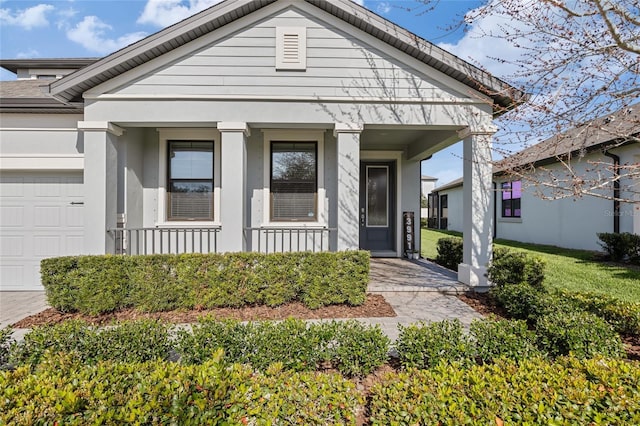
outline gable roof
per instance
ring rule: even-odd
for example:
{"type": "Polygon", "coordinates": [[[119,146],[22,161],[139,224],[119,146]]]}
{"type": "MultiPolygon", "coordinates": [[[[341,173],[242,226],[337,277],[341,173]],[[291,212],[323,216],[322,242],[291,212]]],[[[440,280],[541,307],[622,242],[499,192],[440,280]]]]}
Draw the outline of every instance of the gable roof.
{"type": "MultiPolygon", "coordinates": [[[[82,93],[104,82],[228,24],[279,0],[226,0],[113,53],[51,84],[50,93],[66,103],[82,102],[82,93]]],[[[525,100],[525,93],[484,71],[349,0],[289,0],[290,4],[307,3],[319,8],[455,79],[475,90],[488,95],[494,100],[494,115],[505,112],[525,100]]]]}

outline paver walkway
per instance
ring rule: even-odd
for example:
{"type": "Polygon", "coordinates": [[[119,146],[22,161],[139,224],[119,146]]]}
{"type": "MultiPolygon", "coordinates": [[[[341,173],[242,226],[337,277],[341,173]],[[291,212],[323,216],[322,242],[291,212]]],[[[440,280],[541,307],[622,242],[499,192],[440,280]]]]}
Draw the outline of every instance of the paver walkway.
{"type": "MultiPolygon", "coordinates": [[[[373,258],[371,262],[370,282],[368,288],[369,293],[382,294],[398,315],[390,318],[364,318],[359,320],[365,323],[380,325],[384,332],[394,341],[398,334],[397,324],[405,325],[419,321],[427,322],[457,319],[466,327],[475,319],[481,317],[477,312],[453,295],[464,291],[468,288],[457,281],[455,273],[425,260],[412,261],[401,259],[379,259],[373,258]]],[[[0,292],[0,328],[3,328],[48,307],[44,292],[32,291],[34,292],[0,292]]],[[[13,337],[20,338],[27,330],[17,330],[13,337]]]]}

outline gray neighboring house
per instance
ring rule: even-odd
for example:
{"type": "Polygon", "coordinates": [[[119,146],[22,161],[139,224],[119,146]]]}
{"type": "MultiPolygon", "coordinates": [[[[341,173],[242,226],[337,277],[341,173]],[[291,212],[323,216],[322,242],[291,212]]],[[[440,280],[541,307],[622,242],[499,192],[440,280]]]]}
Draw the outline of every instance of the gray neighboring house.
{"type": "MultiPolygon", "coordinates": [[[[618,202],[593,196],[548,200],[541,198],[541,194],[550,195],[544,187],[535,183],[544,179],[549,171],[561,177],[564,169],[559,160],[570,161],[579,175],[587,177],[595,172],[594,163],[640,164],[640,144],[636,141],[640,132],[640,103],[594,121],[588,126],[578,127],[559,137],[553,137],[523,150],[495,165],[494,185],[496,197],[492,198],[492,208],[495,219],[494,235],[498,238],[577,249],[602,250],[596,234],[602,232],[627,232],[640,234],[640,183],[622,175],[620,179],[620,197],[631,202],[618,202]],[[520,165],[521,177],[505,174],[505,164],[520,165]],[[623,141],[617,136],[623,134],[636,135],[636,139],[623,141]],[[635,187],[635,192],[624,190],[635,187]],[[542,174],[542,167],[548,171],[542,174]]],[[[431,205],[436,206],[431,213],[436,217],[429,222],[429,227],[464,232],[463,213],[465,203],[463,197],[464,181],[460,178],[434,189],[429,196],[431,205]]],[[[614,196],[615,189],[611,185],[602,189],[603,195],[614,196]]]]}
{"type": "Polygon", "coordinates": [[[0,66],[17,73],[18,80],[0,84],[0,180],[0,290],[40,290],[39,262],[42,258],[75,254],[335,250],[366,249],[374,256],[400,257],[404,254],[402,212],[420,213],[420,160],[462,139],[466,162],[481,165],[465,171],[465,182],[475,190],[466,194],[468,238],[458,279],[470,285],[485,286],[484,267],[491,255],[491,211],[484,195],[491,192],[491,142],[494,117],[516,106],[524,98],[520,91],[348,0],[227,0],[101,59],[0,60],[0,66]]]}

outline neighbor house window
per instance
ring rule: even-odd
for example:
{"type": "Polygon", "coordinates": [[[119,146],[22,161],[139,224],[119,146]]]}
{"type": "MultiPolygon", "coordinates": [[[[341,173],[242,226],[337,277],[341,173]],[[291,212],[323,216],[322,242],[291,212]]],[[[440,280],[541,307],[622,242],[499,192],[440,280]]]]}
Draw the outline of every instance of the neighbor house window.
{"type": "Polygon", "coordinates": [[[271,146],[271,164],[270,191],[271,221],[317,221],[317,142],[280,142],[272,141],[271,146]]]}
{"type": "Polygon", "coordinates": [[[167,215],[169,220],[213,220],[214,216],[213,201],[213,161],[214,145],[212,141],[168,141],[168,179],[167,192],[168,206],[167,215]]]}
{"type": "Polygon", "coordinates": [[[501,187],[502,189],[502,217],[509,218],[509,217],[516,218],[521,218],[521,181],[513,181],[511,182],[503,182],[501,187]]]}

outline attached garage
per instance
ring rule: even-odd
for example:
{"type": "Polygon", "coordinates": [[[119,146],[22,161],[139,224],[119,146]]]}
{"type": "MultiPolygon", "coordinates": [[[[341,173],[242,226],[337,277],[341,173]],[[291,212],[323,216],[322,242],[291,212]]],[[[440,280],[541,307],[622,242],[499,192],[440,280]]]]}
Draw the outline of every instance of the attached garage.
{"type": "Polygon", "coordinates": [[[22,172],[3,172],[0,176],[0,291],[33,290],[43,290],[40,283],[39,264],[42,258],[80,254],[83,249],[83,171],[37,172],[32,171],[22,172]]]}

